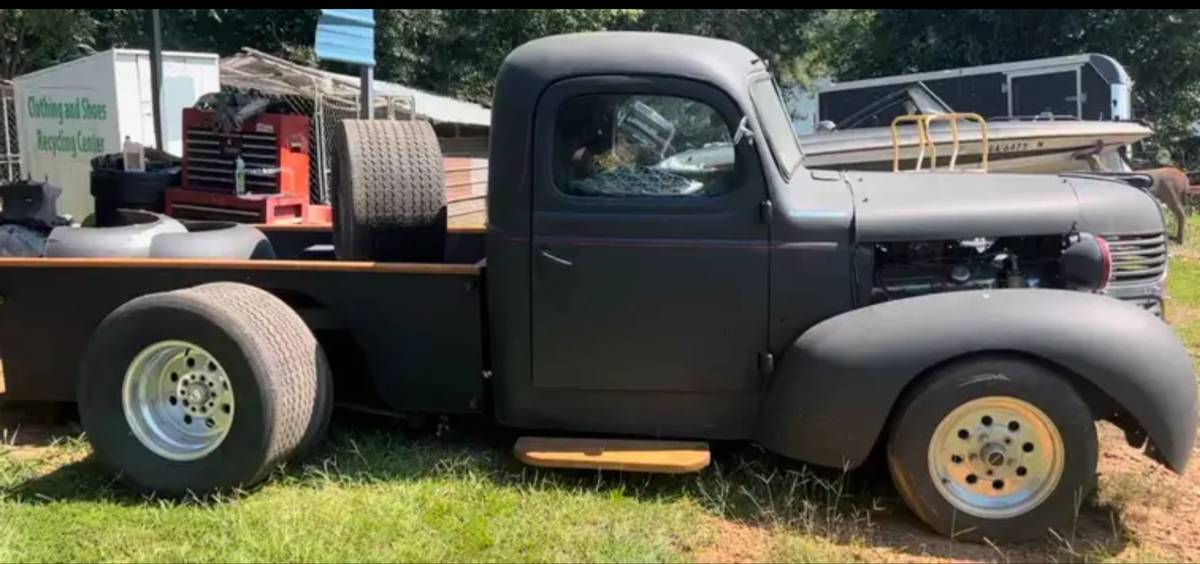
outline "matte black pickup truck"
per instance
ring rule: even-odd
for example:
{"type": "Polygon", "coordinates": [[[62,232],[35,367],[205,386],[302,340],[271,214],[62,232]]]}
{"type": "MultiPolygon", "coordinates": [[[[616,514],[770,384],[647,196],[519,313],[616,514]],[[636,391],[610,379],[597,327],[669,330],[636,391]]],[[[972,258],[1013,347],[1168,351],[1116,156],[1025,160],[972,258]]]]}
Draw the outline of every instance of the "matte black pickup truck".
{"type": "MultiPolygon", "coordinates": [[[[440,155],[429,124],[403,121],[348,121],[341,125],[333,233],[269,229],[244,255],[233,242],[211,257],[173,253],[153,227],[59,228],[42,258],[0,259],[0,352],[10,399],[77,402],[98,457],[135,487],[167,493],[202,492],[260,481],[276,463],[303,454],[320,438],[334,401],[399,414],[486,414],[502,425],[547,438],[516,448],[523,460],[547,465],[684,471],[704,466],[707,440],[747,440],[801,462],[852,469],[874,452],[885,454],[898,489],[913,511],[937,530],[1000,539],[1025,538],[1071,522],[1077,496],[1093,487],[1098,445],[1094,421],[1111,420],[1126,431],[1129,442],[1177,472],[1183,470],[1194,447],[1197,385],[1185,347],[1159,316],[1166,263],[1162,211],[1140,188],[1104,178],[935,172],[907,174],[808,170],[776,85],[759,57],[739,45],[719,40],[660,34],[600,33],[545,38],[517,48],[500,68],[493,106],[487,229],[448,229],[440,155]],[[105,235],[142,229],[106,258],[105,235]],[[628,451],[656,463],[640,468],[628,451]],[[704,454],[678,464],[679,451],[704,454]],[[127,245],[150,245],[132,259],[127,245]],[[587,434],[588,443],[560,439],[587,434]]],[[[214,228],[189,224],[192,236],[214,228]]]]}

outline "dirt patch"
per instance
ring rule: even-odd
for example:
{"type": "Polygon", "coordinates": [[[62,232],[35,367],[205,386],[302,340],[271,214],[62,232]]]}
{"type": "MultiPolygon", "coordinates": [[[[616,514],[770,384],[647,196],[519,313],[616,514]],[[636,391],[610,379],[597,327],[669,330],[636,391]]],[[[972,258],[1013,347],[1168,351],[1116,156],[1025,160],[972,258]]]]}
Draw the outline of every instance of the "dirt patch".
{"type": "Polygon", "coordinates": [[[868,561],[899,562],[1020,562],[1078,560],[1090,559],[1090,555],[1098,552],[1108,554],[1121,545],[1120,539],[1113,536],[1105,515],[1097,511],[1089,511],[1081,515],[1076,530],[1065,532],[1064,537],[1014,544],[982,544],[958,541],[934,533],[907,511],[902,504],[898,504],[889,515],[879,517],[872,532],[866,536],[863,548],[851,551],[858,557],[868,561]]]}
{"type": "Polygon", "coordinates": [[[771,543],[770,533],[762,528],[713,517],[710,522],[717,529],[716,539],[713,543],[698,550],[692,557],[695,561],[704,563],[725,562],[737,563],[762,561],[767,558],[771,543]]]}
{"type": "Polygon", "coordinates": [[[1189,246],[1179,246],[1172,244],[1169,249],[1169,256],[1173,258],[1178,258],[1196,261],[1200,261],[1200,250],[1189,246]]]}
{"type": "Polygon", "coordinates": [[[40,460],[50,457],[50,447],[20,446],[16,447],[0,447],[0,456],[5,456],[20,461],[31,461],[40,460]]]}
{"type": "Polygon", "coordinates": [[[1200,561],[1200,466],[1193,464],[1184,476],[1177,475],[1125,443],[1123,433],[1111,425],[1103,423],[1100,427],[1101,453],[1099,464],[1100,485],[1096,501],[1082,510],[1074,531],[1063,532],[1062,537],[1021,544],[990,545],[959,542],[932,533],[897,501],[875,516],[873,526],[862,548],[846,547],[852,554],[865,560],[894,562],[1031,561],[1072,561],[1106,559],[1137,561],[1148,559],[1161,560],[1200,561]]]}
{"type": "Polygon", "coordinates": [[[1143,453],[1126,445],[1119,430],[1108,426],[1101,426],[1103,445],[1099,468],[1101,479],[1100,499],[1121,509],[1123,527],[1132,544],[1140,548],[1152,547],[1155,553],[1185,561],[1200,561],[1200,466],[1191,464],[1183,477],[1150,460],[1143,453]]]}
{"type": "Polygon", "coordinates": [[[1168,298],[1166,305],[1166,317],[1169,323],[1175,326],[1192,326],[1200,321],[1200,308],[1194,307],[1177,302],[1174,302],[1168,298]]]}

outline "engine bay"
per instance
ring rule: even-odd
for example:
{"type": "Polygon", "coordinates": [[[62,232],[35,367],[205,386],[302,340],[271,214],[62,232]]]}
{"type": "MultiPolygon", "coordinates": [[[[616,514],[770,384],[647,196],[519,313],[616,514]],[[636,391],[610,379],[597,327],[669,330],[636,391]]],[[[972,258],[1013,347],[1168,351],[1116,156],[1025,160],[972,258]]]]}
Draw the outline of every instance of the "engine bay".
{"type": "Polygon", "coordinates": [[[1078,235],[1038,236],[993,238],[981,237],[959,240],[887,242],[859,245],[856,255],[858,302],[864,305],[940,292],[1005,288],[1066,288],[1061,273],[1063,251],[1077,241],[1078,235]]]}

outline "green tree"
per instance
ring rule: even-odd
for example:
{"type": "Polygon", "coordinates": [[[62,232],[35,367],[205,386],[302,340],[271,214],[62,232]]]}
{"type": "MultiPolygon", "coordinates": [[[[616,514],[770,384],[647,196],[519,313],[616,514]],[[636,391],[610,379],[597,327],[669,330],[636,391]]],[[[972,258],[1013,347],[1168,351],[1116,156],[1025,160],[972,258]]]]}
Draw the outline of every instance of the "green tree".
{"type": "Polygon", "coordinates": [[[1155,140],[1177,154],[1185,139],[1191,136],[1190,125],[1200,119],[1200,12],[1193,10],[1133,10],[1121,9],[1023,10],[973,9],[969,10],[881,10],[872,16],[872,24],[861,30],[849,45],[857,46],[832,65],[835,76],[842,80],[1090,52],[1112,55],[1129,71],[1134,82],[1134,115],[1147,121],[1156,131],[1155,140]]]}
{"type": "Polygon", "coordinates": [[[543,36],[572,32],[618,29],[627,25],[641,14],[637,10],[559,9],[471,9],[437,10],[396,9],[377,11],[377,33],[376,38],[377,76],[483,102],[490,102],[492,86],[500,64],[510,51],[525,42],[543,36]]]}
{"type": "MultiPolygon", "coordinates": [[[[178,9],[160,11],[163,49],[215,52],[223,56],[235,53],[244,45],[306,64],[317,63],[311,48],[314,39],[318,10],[308,9],[272,10],[250,9],[178,9]]],[[[95,39],[97,49],[117,47],[148,48],[150,41],[146,9],[98,9],[89,11],[98,28],[95,39]]]]}
{"type": "Polygon", "coordinates": [[[782,79],[795,80],[800,70],[794,63],[800,59],[809,48],[808,40],[811,36],[807,31],[811,22],[822,14],[823,10],[805,9],[772,10],[754,9],[650,9],[644,11],[639,17],[630,21],[624,29],[691,34],[730,40],[744,45],[767,61],[770,68],[782,79]]]}
{"type": "MultiPolygon", "coordinates": [[[[97,51],[115,47],[148,48],[150,42],[146,9],[0,9],[0,77],[13,77],[84,54],[90,50],[97,51]]],[[[215,52],[223,56],[232,54],[245,45],[303,63],[317,64],[312,49],[318,11],[309,9],[278,10],[212,9],[160,10],[164,49],[215,52]]]]}
{"type": "MultiPolygon", "coordinates": [[[[742,43],[766,59],[782,81],[803,83],[825,74],[841,80],[1089,52],[1112,55],[1128,69],[1134,80],[1134,113],[1156,129],[1156,141],[1178,155],[1191,136],[1190,125],[1200,119],[1200,11],[1179,9],[1161,10],[1083,9],[1064,10],[1000,9],[930,10],[572,9],[377,9],[377,77],[482,102],[490,101],[494,78],[503,58],[518,45],[541,36],[582,31],[631,30],[674,32],[722,38],[742,43]]],[[[53,10],[0,9],[0,76],[14,76],[77,56],[85,45],[100,50],[112,47],[148,47],[145,9],[59,9],[53,10]]],[[[317,64],[311,48],[319,10],[174,9],[161,11],[166,49],[206,51],[229,55],[246,45],[305,64],[317,64]]],[[[321,62],[322,67],[353,73],[337,63],[321,62]]]]}
{"type": "Polygon", "coordinates": [[[806,23],[823,12],[819,10],[665,9],[632,10],[612,9],[474,9],[440,10],[395,9],[377,11],[377,76],[486,102],[490,100],[493,81],[502,61],[512,49],[530,40],[550,35],[584,31],[623,30],[673,32],[724,38],[744,44],[769,61],[773,69],[788,77],[794,69],[790,63],[806,51],[806,23]]]}
{"type": "Polygon", "coordinates": [[[91,44],[96,26],[87,10],[73,9],[0,9],[0,78],[10,78],[54,64],[67,58],[91,44]]]}

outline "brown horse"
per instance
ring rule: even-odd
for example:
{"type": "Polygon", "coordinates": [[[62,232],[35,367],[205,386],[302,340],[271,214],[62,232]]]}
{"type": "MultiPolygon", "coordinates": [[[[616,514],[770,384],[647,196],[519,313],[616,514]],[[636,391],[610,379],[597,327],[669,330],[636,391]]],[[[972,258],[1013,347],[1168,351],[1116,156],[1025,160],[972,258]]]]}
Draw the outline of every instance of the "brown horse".
{"type": "MultiPolygon", "coordinates": [[[[1158,168],[1134,171],[1135,173],[1148,175],[1153,181],[1148,191],[1163,204],[1167,206],[1176,219],[1176,234],[1172,239],[1177,243],[1182,244],[1185,238],[1187,213],[1185,207],[1186,195],[1190,182],[1185,172],[1177,168],[1171,167],[1158,168]]],[[[1104,170],[1097,156],[1090,155],[1086,157],[1092,170],[1097,171],[1104,170]]]]}
{"type": "Polygon", "coordinates": [[[1176,235],[1172,238],[1179,244],[1183,243],[1186,230],[1186,222],[1187,216],[1184,204],[1187,190],[1189,186],[1189,180],[1185,172],[1177,168],[1169,167],[1158,168],[1139,171],[1136,172],[1149,175],[1153,180],[1150,190],[1151,194],[1168,207],[1176,219],[1176,235]]]}

